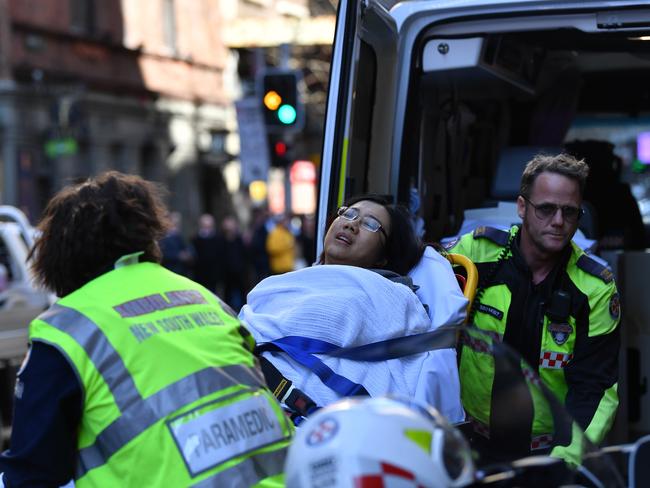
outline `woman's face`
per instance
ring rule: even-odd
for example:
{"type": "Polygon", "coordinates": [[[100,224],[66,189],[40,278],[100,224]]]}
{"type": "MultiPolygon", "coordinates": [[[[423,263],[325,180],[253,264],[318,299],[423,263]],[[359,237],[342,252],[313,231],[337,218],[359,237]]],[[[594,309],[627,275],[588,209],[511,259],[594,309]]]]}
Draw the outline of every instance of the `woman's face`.
{"type": "Polygon", "coordinates": [[[324,264],[338,264],[349,265],[367,268],[382,268],[386,262],[384,254],[386,239],[382,231],[372,232],[362,225],[365,218],[373,218],[380,223],[387,236],[391,233],[389,212],[380,204],[367,200],[363,200],[349,206],[359,211],[359,217],[352,221],[348,220],[341,216],[337,217],[330,226],[324,240],[324,264]]]}

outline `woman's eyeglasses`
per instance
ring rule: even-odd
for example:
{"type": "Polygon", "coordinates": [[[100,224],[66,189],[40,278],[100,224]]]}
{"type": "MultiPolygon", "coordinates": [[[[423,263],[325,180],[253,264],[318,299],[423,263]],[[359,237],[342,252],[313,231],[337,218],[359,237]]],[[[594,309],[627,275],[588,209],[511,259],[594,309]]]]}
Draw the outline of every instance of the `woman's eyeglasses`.
{"type": "MultiPolygon", "coordinates": [[[[371,216],[365,216],[361,218],[360,224],[361,228],[374,233],[381,231],[385,238],[389,239],[381,223],[375,218],[371,216]]],[[[360,218],[360,210],[354,207],[347,207],[343,206],[338,209],[337,213],[339,217],[349,221],[354,221],[360,218]]]]}
{"type": "Polygon", "coordinates": [[[541,220],[547,220],[553,217],[559,209],[561,211],[563,218],[569,222],[573,223],[577,221],[582,217],[584,211],[581,207],[567,206],[563,206],[547,203],[537,205],[532,202],[526,197],[522,195],[522,198],[534,208],[535,215],[541,220]]]}

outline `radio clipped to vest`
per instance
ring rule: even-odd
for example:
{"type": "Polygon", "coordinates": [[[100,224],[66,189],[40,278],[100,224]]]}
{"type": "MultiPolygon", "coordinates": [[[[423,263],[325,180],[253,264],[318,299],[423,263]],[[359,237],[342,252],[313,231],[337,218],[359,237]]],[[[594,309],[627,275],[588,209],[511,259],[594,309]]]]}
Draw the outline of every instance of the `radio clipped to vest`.
{"type": "Polygon", "coordinates": [[[560,289],[553,292],[548,306],[545,311],[545,313],[549,320],[548,329],[555,343],[561,345],[565,343],[573,331],[572,327],[569,323],[569,318],[571,307],[571,295],[565,291],[560,289]]]}

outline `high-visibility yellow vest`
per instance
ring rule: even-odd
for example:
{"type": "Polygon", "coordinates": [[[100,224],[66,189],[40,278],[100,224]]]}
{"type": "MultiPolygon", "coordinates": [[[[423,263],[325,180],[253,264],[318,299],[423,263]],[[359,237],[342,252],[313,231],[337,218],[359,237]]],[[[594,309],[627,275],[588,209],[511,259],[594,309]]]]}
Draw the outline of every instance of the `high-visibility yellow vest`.
{"type": "Polygon", "coordinates": [[[78,460],[75,478],[77,487],[94,486],[276,486],[281,478],[286,449],[293,429],[270,392],[265,387],[252,355],[252,340],[236,318],[225,312],[219,299],[201,286],[154,263],[131,263],[117,268],[97,278],[57,302],[30,325],[30,340],[51,344],[63,353],[76,373],[83,391],[82,417],[78,433],[78,460]]]}
{"type": "MultiPolygon", "coordinates": [[[[564,270],[574,294],[579,294],[584,297],[585,309],[579,319],[571,313],[566,323],[553,323],[548,315],[544,315],[540,324],[541,346],[537,363],[530,365],[542,381],[556,396],[561,402],[565,402],[569,392],[564,370],[573,360],[576,347],[578,327],[586,327],[585,336],[591,337],[612,335],[613,362],[616,362],[617,344],[616,333],[620,315],[617,290],[610,271],[588,256],[571,242],[571,254],[564,270]]],[[[489,352],[489,346],[477,335],[468,339],[463,345],[460,364],[461,394],[463,405],[473,422],[489,434],[492,389],[495,371],[493,358],[489,352]]],[[[515,226],[508,231],[487,227],[480,227],[447,246],[450,251],[467,256],[482,270],[489,274],[498,261],[506,261],[511,255],[507,244],[515,235],[519,228],[515,226]]],[[[493,340],[502,342],[506,329],[512,296],[508,279],[502,276],[485,286],[480,297],[480,305],[474,317],[474,324],[493,340]]],[[[617,386],[615,382],[604,387],[598,407],[585,431],[588,438],[594,442],[599,443],[611,427],[618,405],[617,386]]],[[[554,429],[553,420],[546,401],[540,394],[538,388],[531,388],[535,412],[531,435],[531,449],[549,447],[554,429]]],[[[603,377],[603,384],[609,379],[603,377]]]]}

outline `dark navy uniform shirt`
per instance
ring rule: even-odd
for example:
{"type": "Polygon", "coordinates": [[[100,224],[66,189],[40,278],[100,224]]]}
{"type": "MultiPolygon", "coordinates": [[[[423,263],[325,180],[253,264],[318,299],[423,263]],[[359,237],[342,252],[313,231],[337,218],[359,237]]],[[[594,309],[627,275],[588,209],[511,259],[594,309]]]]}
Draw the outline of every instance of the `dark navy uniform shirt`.
{"type": "Polygon", "coordinates": [[[34,342],[25,365],[19,371],[16,386],[14,412],[10,448],[0,455],[0,472],[4,473],[5,486],[13,487],[56,487],[64,485],[73,478],[77,448],[77,436],[82,410],[82,390],[75,373],[65,357],[54,347],[38,342],[34,342]]]}

